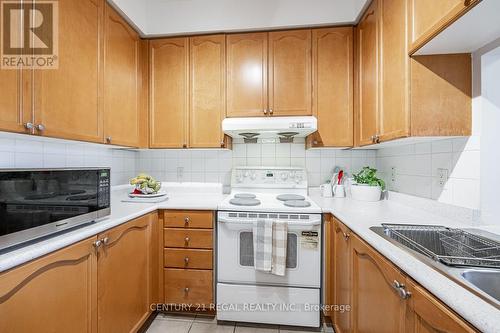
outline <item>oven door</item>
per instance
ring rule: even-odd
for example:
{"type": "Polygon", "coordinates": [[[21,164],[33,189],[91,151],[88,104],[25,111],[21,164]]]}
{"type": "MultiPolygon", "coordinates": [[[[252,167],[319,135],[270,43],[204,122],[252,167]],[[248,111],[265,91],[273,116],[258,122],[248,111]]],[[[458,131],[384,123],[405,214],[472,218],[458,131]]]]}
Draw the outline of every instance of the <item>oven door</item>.
{"type": "Polygon", "coordinates": [[[253,235],[253,220],[247,220],[223,219],[219,214],[218,223],[218,249],[217,253],[218,259],[217,271],[218,277],[218,282],[246,284],[271,285],[281,285],[285,286],[319,288],[321,281],[321,215],[308,221],[288,221],[287,260],[287,267],[285,276],[278,276],[268,273],[254,270],[253,235]],[[310,243],[310,232],[317,236],[317,243],[310,243]]]}

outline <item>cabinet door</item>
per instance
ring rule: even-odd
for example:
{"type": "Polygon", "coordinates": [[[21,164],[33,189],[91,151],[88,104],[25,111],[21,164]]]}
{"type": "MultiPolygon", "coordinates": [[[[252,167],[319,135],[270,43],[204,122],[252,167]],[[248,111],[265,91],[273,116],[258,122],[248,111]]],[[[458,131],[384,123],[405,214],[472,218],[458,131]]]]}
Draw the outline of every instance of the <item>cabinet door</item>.
{"type": "Polygon", "coordinates": [[[353,332],[403,332],[405,327],[406,300],[400,298],[397,291],[394,287],[395,280],[404,285],[405,278],[396,268],[355,235],[351,235],[352,275],[352,326],[353,332]]]}
{"type": "Polygon", "coordinates": [[[223,146],[223,135],[221,125],[225,115],[225,35],[214,35],[212,36],[203,36],[190,38],[190,101],[189,124],[189,147],[196,148],[213,148],[223,146]]]}
{"type": "Polygon", "coordinates": [[[346,309],[347,306],[351,306],[351,294],[352,290],[351,269],[351,256],[350,243],[351,233],[349,229],[334,217],[333,222],[333,267],[334,303],[335,305],[344,307],[344,311],[338,310],[334,312],[334,316],[333,321],[336,332],[343,333],[351,331],[351,315],[352,309],[346,309]]]}
{"type": "Polygon", "coordinates": [[[419,333],[423,332],[434,333],[444,332],[463,333],[469,333],[476,332],[476,330],[450,310],[432,295],[420,286],[411,280],[407,278],[407,286],[408,290],[411,294],[409,301],[407,320],[407,328],[406,332],[411,333],[419,333]]]}
{"type": "Polygon", "coordinates": [[[379,82],[378,69],[378,37],[377,33],[378,1],[374,0],[359,23],[357,30],[357,42],[356,40],[357,53],[356,57],[358,78],[357,79],[357,96],[356,107],[357,113],[355,139],[357,145],[365,145],[373,143],[373,136],[377,134],[378,128],[378,86],[379,82]]]}
{"type": "Polygon", "coordinates": [[[269,114],[277,116],[299,116],[312,114],[312,79],[311,30],[295,30],[291,31],[269,32],[269,114]]]}
{"type": "Polygon", "coordinates": [[[188,61],[189,49],[188,38],[172,38],[168,39],[154,40],[150,42],[150,148],[178,148],[187,147],[187,139],[186,135],[187,131],[188,97],[188,61]]]}
{"type": "Polygon", "coordinates": [[[407,0],[408,5],[410,22],[409,27],[409,32],[410,54],[412,54],[463,15],[469,10],[479,3],[482,0],[441,0],[437,1],[433,0],[407,0]]]}
{"type": "Polygon", "coordinates": [[[96,308],[97,282],[96,257],[93,245],[96,238],[92,237],[46,256],[0,274],[0,331],[4,333],[31,332],[78,332],[82,333],[97,332],[96,308]]]}
{"type": "Polygon", "coordinates": [[[151,291],[154,287],[154,272],[158,270],[158,262],[153,259],[157,254],[157,249],[152,248],[152,244],[157,244],[154,240],[155,214],[150,214],[114,228],[97,237],[104,240],[98,256],[98,308],[99,332],[107,333],[118,332],[136,332],[148,317],[150,313],[150,305],[152,297],[151,291]]]}
{"type": "Polygon", "coordinates": [[[101,107],[99,104],[102,72],[101,67],[102,36],[103,0],[68,0],[59,2],[59,68],[55,70],[35,70],[34,77],[34,99],[35,123],[43,125],[45,129],[37,133],[48,136],[86,141],[103,142],[102,117],[101,107]]]}
{"type": "Polygon", "coordinates": [[[313,113],[318,119],[318,131],[308,138],[309,147],[349,147],[353,145],[353,33],[352,27],[340,28],[318,29],[312,30],[313,78],[313,113]]]}
{"type": "Polygon", "coordinates": [[[267,74],[268,70],[268,33],[246,33],[244,34],[230,34],[226,36],[227,64],[227,117],[236,117],[264,116],[267,111],[268,107],[267,74]]]}
{"type": "Polygon", "coordinates": [[[23,111],[23,104],[30,99],[25,99],[22,93],[23,89],[23,75],[30,76],[29,72],[20,70],[0,70],[0,130],[6,131],[19,132],[21,133],[28,132],[24,125],[27,122],[31,122],[31,114],[23,111]]]}
{"type": "Polygon", "coordinates": [[[107,143],[135,147],[139,146],[139,126],[143,126],[147,119],[139,119],[139,102],[141,71],[139,59],[140,51],[140,39],[138,35],[121,17],[117,12],[106,4],[105,20],[104,71],[104,136],[107,143]]]}
{"type": "Polygon", "coordinates": [[[409,57],[407,52],[406,33],[407,18],[406,13],[406,2],[399,0],[385,0],[379,2],[380,16],[380,119],[380,127],[378,133],[380,136],[380,141],[386,141],[408,136],[409,132],[409,57]]]}

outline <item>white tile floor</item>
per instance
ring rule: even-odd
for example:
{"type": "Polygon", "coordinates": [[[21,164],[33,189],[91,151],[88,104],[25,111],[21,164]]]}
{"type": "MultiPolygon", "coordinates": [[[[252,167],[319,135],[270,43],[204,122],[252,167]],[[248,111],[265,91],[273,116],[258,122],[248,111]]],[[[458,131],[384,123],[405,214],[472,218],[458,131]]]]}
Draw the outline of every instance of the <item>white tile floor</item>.
{"type": "Polygon", "coordinates": [[[333,332],[332,328],[326,327],[321,330],[305,330],[301,328],[260,325],[253,325],[229,323],[218,324],[214,317],[209,316],[197,315],[169,314],[158,314],[146,332],[149,333],[290,333],[333,332]]]}

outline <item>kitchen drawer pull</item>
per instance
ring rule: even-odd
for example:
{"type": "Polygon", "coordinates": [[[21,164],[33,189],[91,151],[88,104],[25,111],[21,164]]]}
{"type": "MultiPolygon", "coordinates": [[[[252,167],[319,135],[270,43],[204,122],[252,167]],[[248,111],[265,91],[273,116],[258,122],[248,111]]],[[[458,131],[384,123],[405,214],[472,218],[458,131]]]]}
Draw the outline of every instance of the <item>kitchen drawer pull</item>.
{"type": "Polygon", "coordinates": [[[184,241],[185,239],[185,243],[189,243],[190,239],[189,237],[185,237],[184,241]]]}
{"type": "Polygon", "coordinates": [[[349,240],[350,236],[350,234],[349,233],[341,232],[343,233],[343,237],[346,241],[349,240]]]}
{"type": "Polygon", "coordinates": [[[188,265],[189,261],[189,257],[185,257],[184,260],[185,264],[188,265]]]}
{"type": "Polygon", "coordinates": [[[406,288],[405,284],[401,283],[396,280],[394,280],[392,284],[392,286],[397,292],[400,298],[405,300],[411,297],[411,293],[406,290],[406,288]]]}
{"type": "Polygon", "coordinates": [[[189,288],[187,287],[184,288],[185,293],[188,293],[189,292],[189,288]]]}
{"type": "Polygon", "coordinates": [[[185,217],[184,220],[184,221],[187,225],[188,223],[189,225],[190,219],[189,217],[185,217]]]}

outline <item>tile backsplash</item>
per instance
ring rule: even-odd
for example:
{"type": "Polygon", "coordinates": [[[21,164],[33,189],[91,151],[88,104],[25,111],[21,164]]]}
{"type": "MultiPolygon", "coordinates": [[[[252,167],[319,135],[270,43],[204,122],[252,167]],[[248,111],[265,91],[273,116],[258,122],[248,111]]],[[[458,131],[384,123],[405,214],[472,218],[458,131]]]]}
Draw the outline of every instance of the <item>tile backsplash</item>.
{"type": "Polygon", "coordinates": [[[388,189],[403,193],[436,200],[440,202],[473,209],[480,209],[480,136],[473,136],[465,138],[443,139],[430,142],[378,149],[376,157],[376,165],[382,177],[387,183],[388,189]]]}
{"type": "Polygon", "coordinates": [[[230,173],[232,168],[238,166],[278,166],[285,167],[290,166],[305,167],[308,172],[308,178],[310,186],[317,186],[329,179],[335,166],[340,166],[349,173],[357,171],[366,165],[375,166],[376,160],[376,152],[368,150],[356,150],[314,149],[306,151],[303,138],[296,140],[293,144],[279,143],[267,143],[245,144],[241,141],[234,141],[232,150],[180,150],[172,149],[150,150],[140,150],[136,168],[138,172],[147,172],[158,178],[170,181],[219,182],[230,186],[230,173]]]}
{"type": "Polygon", "coordinates": [[[113,170],[111,176],[112,181],[112,185],[116,185],[126,183],[130,177],[136,173],[135,166],[135,162],[138,152],[129,150],[114,149],[104,145],[84,143],[72,141],[13,134],[0,132],[0,168],[53,168],[76,167],[109,167],[113,170]]]}

